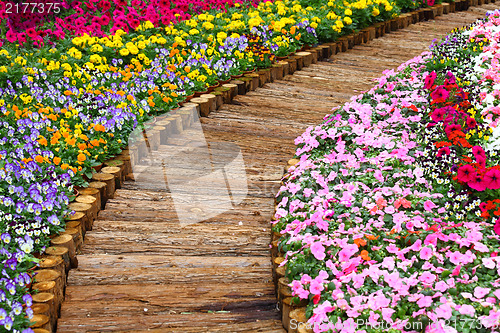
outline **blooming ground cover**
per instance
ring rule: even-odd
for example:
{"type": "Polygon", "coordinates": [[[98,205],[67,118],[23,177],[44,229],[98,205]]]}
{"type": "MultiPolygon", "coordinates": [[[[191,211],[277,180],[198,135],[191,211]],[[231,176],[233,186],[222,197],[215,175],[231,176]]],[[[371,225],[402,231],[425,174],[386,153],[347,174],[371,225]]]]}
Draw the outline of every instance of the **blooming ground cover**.
{"type": "Polygon", "coordinates": [[[500,259],[499,255],[500,227],[499,107],[500,103],[500,11],[496,11],[470,27],[454,31],[430,50],[402,65],[395,71],[386,71],[374,88],[352,99],[326,116],[322,124],[309,129],[296,139],[298,164],[290,169],[278,194],[278,206],[273,228],[283,234],[280,246],[285,253],[286,274],[295,297],[307,301],[307,325],[316,332],[500,332],[500,259]]]}
{"type": "Polygon", "coordinates": [[[196,91],[203,91],[223,80],[253,69],[267,67],[279,56],[284,56],[308,44],[330,41],[376,22],[388,20],[401,12],[430,2],[377,0],[324,1],[288,0],[272,2],[248,1],[157,1],[125,0],[52,1],[38,0],[35,6],[13,1],[0,1],[0,259],[4,265],[0,279],[0,331],[29,332],[28,323],[31,313],[28,286],[32,279],[28,273],[36,262],[34,254],[42,252],[49,243],[49,237],[63,230],[74,186],[83,186],[92,174],[92,168],[120,152],[132,130],[157,114],[169,111],[196,91]]]}

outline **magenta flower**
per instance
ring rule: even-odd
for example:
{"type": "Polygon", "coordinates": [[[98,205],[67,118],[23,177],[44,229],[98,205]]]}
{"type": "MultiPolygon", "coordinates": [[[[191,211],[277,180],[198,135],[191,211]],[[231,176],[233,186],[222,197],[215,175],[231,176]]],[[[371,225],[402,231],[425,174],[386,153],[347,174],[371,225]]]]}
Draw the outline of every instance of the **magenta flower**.
{"type": "Polygon", "coordinates": [[[486,158],[486,156],[485,152],[483,148],[479,146],[473,146],[472,149],[472,151],[477,160],[478,157],[486,158]]]}
{"type": "Polygon", "coordinates": [[[436,308],[435,312],[437,317],[440,318],[449,319],[452,315],[452,309],[450,305],[445,303],[436,308]]]}
{"type": "Polygon", "coordinates": [[[459,265],[461,263],[462,257],[463,255],[458,251],[456,251],[452,253],[449,258],[451,263],[456,264],[454,265],[459,265]]]}
{"type": "Polygon", "coordinates": [[[449,96],[449,93],[444,86],[438,86],[431,94],[431,98],[436,102],[445,102],[449,96]]]}
{"type": "Polygon", "coordinates": [[[446,112],[445,108],[438,108],[434,110],[431,115],[431,119],[435,122],[439,122],[443,121],[444,118],[447,113],[446,112]]]}
{"type": "Polygon", "coordinates": [[[498,235],[500,235],[500,218],[496,220],[494,227],[494,232],[498,235]]]}
{"type": "Polygon", "coordinates": [[[458,309],[459,313],[465,315],[474,316],[475,314],[475,309],[472,305],[464,304],[465,305],[461,305],[458,309]]]}
{"type": "Polygon", "coordinates": [[[476,174],[475,168],[469,164],[461,166],[458,170],[458,180],[463,182],[467,182],[471,181],[475,178],[476,174]]]}
{"type": "Polygon", "coordinates": [[[474,178],[470,181],[468,183],[469,187],[470,187],[478,191],[482,191],[486,190],[487,186],[486,180],[485,182],[483,178],[483,177],[480,176],[476,174],[474,178]]]}
{"type": "Polygon", "coordinates": [[[313,280],[310,285],[310,287],[309,289],[311,294],[318,295],[322,293],[320,292],[324,290],[323,283],[319,282],[320,281],[313,280]]]}
{"type": "Polygon", "coordinates": [[[432,305],[433,303],[432,297],[428,296],[424,296],[417,301],[417,305],[422,308],[426,308],[432,305]]]}
{"type": "Polygon", "coordinates": [[[450,150],[449,147],[443,147],[438,150],[437,157],[441,157],[443,154],[448,155],[450,154],[450,150]]]}
{"type": "Polygon", "coordinates": [[[492,189],[500,189],[500,170],[496,169],[497,168],[492,168],[486,172],[483,178],[486,183],[487,188],[492,189]]]}
{"type": "Polygon", "coordinates": [[[434,71],[432,72],[426,76],[425,81],[424,88],[428,90],[431,89],[434,84],[434,82],[437,76],[437,75],[434,71]]]}

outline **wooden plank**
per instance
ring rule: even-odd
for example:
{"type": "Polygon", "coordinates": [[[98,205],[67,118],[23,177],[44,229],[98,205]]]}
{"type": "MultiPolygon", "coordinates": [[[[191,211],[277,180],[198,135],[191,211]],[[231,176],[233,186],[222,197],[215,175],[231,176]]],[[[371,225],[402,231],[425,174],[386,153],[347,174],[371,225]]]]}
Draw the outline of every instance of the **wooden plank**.
{"type": "Polygon", "coordinates": [[[142,315],[137,314],[133,316],[122,316],[116,317],[111,320],[105,317],[92,318],[68,317],[62,317],[58,323],[58,331],[67,333],[94,332],[144,332],[167,333],[179,332],[200,333],[219,332],[223,333],[252,332],[284,333],[279,316],[276,313],[272,319],[264,318],[259,318],[258,313],[254,313],[253,318],[237,313],[201,313],[167,314],[151,316],[146,313],[142,315]],[[204,331],[199,331],[202,326],[204,331]]]}
{"type": "Polygon", "coordinates": [[[146,281],[150,284],[174,284],[183,285],[188,278],[191,284],[218,283],[268,283],[270,279],[269,272],[272,266],[270,259],[266,256],[239,257],[229,256],[217,256],[200,258],[199,256],[169,256],[161,257],[149,254],[143,255],[114,255],[88,254],[81,257],[78,269],[71,270],[68,280],[71,285],[111,285],[140,283],[146,281]]]}

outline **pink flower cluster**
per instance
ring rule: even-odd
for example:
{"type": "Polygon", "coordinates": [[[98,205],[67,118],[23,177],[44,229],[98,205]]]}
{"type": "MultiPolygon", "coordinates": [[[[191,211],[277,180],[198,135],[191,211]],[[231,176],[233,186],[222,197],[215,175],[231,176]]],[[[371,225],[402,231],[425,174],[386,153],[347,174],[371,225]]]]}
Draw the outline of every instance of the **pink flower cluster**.
{"type": "MultiPolygon", "coordinates": [[[[497,333],[500,316],[500,257],[497,249],[500,238],[489,223],[459,220],[449,214],[449,200],[434,186],[426,167],[418,164],[425,151],[423,138],[427,100],[421,93],[428,75],[422,64],[430,58],[428,53],[401,66],[397,72],[386,71],[376,87],[354,98],[326,118],[322,125],[311,127],[295,141],[300,162],[289,171],[279,192],[274,228],[283,234],[282,246],[286,253],[285,262],[290,272],[291,287],[296,297],[309,300],[309,323],[315,332],[384,332],[389,329],[420,333],[424,324],[427,332],[460,332],[460,328],[449,327],[451,317],[478,321],[485,327],[497,333]]],[[[446,100],[448,91],[435,91],[433,98],[446,100]]]]}
{"type": "MultiPolygon", "coordinates": [[[[77,1],[55,0],[39,0],[40,5],[34,9],[30,7],[19,6],[12,0],[0,1],[0,26],[5,25],[7,29],[4,41],[23,44],[29,40],[33,42],[35,46],[41,46],[44,42],[62,39],[67,35],[82,35],[86,33],[93,36],[102,37],[113,33],[120,29],[127,32],[136,28],[143,22],[150,21],[156,26],[163,26],[190,18],[192,14],[197,14],[210,9],[224,10],[226,6],[230,7],[237,3],[243,3],[243,0],[153,0],[149,1],[135,0],[83,0],[77,1]]],[[[253,0],[253,5],[258,4],[259,0],[253,0]]],[[[0,35],[0,46],[3,44],[0,35]]]]}

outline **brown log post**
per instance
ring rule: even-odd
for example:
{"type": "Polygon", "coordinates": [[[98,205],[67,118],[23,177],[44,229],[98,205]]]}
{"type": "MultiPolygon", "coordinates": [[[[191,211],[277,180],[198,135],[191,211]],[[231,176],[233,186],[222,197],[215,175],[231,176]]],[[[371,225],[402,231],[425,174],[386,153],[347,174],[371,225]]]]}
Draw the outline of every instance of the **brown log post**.
{"type": "Polygon", "coordinates": [[[312,53],[310,52],[299,52],[295,54],[301,58],[303,63],[303,67],[309,67],[312,63],[312,53]]]}
{"type": "Polygon", "coordinates": [[[259,87],[263,87],[265,83],[267,83],[268,82],[267,77],[267,73],[262,70],[259,70],[257,73],[258,76],[259,74],[259,87]]]}
{"type": "Polygon", "coordinates": [[[200,97],[208,100],[209,109],[209,113],[216,111],[217,107],[217,105],[216,96],[212,94],[202,94],[200,97]]]}
{"type": "Polygon", "coordinates": [[[443,14],[449,14],[450,12],[450,4],[445,2],[443,3],[442,4],[443,10],[443,14]]]}
{"type": "Polygon", "coordinates": [[[85,218],[83,219],[85,223],[86,230],[91,230],[86,228],[89,226],[92,226],[93,221],[94,217],[93,213],[93,209],[92,205],[84,203],[77,202],[73,202],[68,205],[69,209],[77,212],[81,212],[85,214],[85,218]]]}
{"type": "Polygon", "coordinates": [[[290,75],[294,73],[297,69],[297,59],[293,57],[286,59],[289,65],[289,69],[288,72],[290,75]]]}
{"type": "Polygon", "coordinates": [[[106,184],[104,193],[101,193],[101,198],[103,199],[104,205],[110,199],[114,198],[115,188],[115,183],[114,176],[110,174],[104,173],[100,172],[102,173],[97,173],[93,174],[92,180],[95,181],[102,182],[106,184]]]}
{"type": "MultiPolygon", "coordinates": [[[[101,173],[105,173],[113,175],[115,180],[115,189],[120,189],[122,186],[122,176],[121,174],[122,170],[118,167],[105,167],[101,169],[101,173]]],[[[158,134],[158,141],[159,139],[159,132],[158,134]]],[[[150,140],[153,141],[155,140],[150,140]]]]}
{"type": "Polygon", "coordinates": [[[66,226],[74,228],[76,224],[77,225],[80,225],[82,236],[83,238],[85,234],[85,225],[86,217],[85,213],[81,212],[75,212],[74,214],[67,217],[68,221],[66,222],[66,226]]]}
{"type": "Polygon", "coordinates": [[[58,315],[58,310],[61,304],[57,304],[56,301],[54,294],[45,292],[41,292],[34,295],[32,295],[33,305],[39,304],[42,305],[46,305],[49,309],[47,316],[49,317],[49,319],[51,327],[55,327],[57,321],[58,315]]]}
{"type": "Polygon", "coordinates": [[[223,99],[223,103],[227,104],[230,103],[231,100],[230,89],[226,87],[222,86],[217,88],[216,87],[215,91],[218,91],[222,93],[223,99]]]}
{"type": "MultiPolygon", "coordinates": [[[[320,47],[322,51],[322,57],[323,59],[327,59],[334,54],[331,49],[330,45],[322,45],[320,47]]],[[[332,44],[331,42],[330,44],[332,44]]]]}
{"type": "Polygon", "coordinates": [[[33,314],[40,314],[48,316],[50,316],[50,308],[48,304],[40,303],[33,303],[31,307],[33,314]]]}
{"type": "MultiPolygon", "coordinates": [[[[94,197],[96,200],[96,213],[98,213],[101,209],[102,205],[101,200],[101,195],[99,189],[91,187],[89,187],[80,191],[80,195],[86,195],[94,197]]],[[[123,165],[122,163],[123,167],[125,165],[122,160],[123,165]]],[[[125,172],[125,167],[123,169],[125,172]]]]}
{"type": "Polygon", "coordinates": [[[223,93],[219,91],[214,91],[210,93],[216,97],[216,109],[218,110],[223,104],[223,93]]]}
{"type": "Polygon", "coordinates": [[[66,247],[68,250],[68,254],[70,258],[71,266],[73,268],[77,268],[78,266],[78,261],[77,261],[75,245],[72,236],[67,234],[63,234],[56,237],[51,240],[51,245],[55,246],[59,246],[66,247]]]}
{"type": "Polygon", "coordinates": [[[91,207],[91,219],[92,221],[96,219],[100,210],[100,206],[98,206],[98,204],[97,200],[94,196],[86,195],[79,195],[75,200],[75,202],[85,204],[89,204],[91,207]]]}
{"type": "Polygon", "coordinates": [[[316,49],[311,49],[307,51],[310,52],[312,56],[312,64],[316,64],[318,61],[318,53],[316,49]]]}
{"type": "Polygon", "coordinates": [[[244,76],[238,79],[242,81],[245,83],[245,91],[247,92],[251,91],[251,83],[252,79],[248,77],[244,76]]]}
{"type": "Polygon", "coordinates": [[[240,95],[245,95],[246,93],[246,89],[245,82],[240,80],[234,80],[229,83],[234,84],[237,86],[237,94],[240,95]]]}
{"type": "Polygon", "coordinates": [[[60,234],[68,234],[72,236],[75,244],[75,250],[78,252],[80,250],[83,243],[83,238],[81,234],[81,232],[79,228],[72,228],[66,227],[65,231],[64,231],[60,234]]]}
{"type": "Polygon", "coordinates": [[[279,63],[275,64],[272,65],[273,69],[273,73],[275,80],[282,80],[284,75],[284,72],[283,65],[279,63]]]}
{"type": "Polygon", "coordinates": [[[289,333],[298,333],[299,331],[299,327],[307,327],[306,307],[300,307],[294,309],[290,311],[289,318],[290,318],[290,322],[294,324],[295,325],[291,325],[293,328],[288,330],[289,333]]]}
{"type": "Polygon", "coordinates": [[[55,270],[49,269],[43,269],[39,270],[35,270],[34,273],[35,273],[34,278],[35,282],[38,283],[53,281],[56,283],[53,289],[53,293],[56,299],[56,304],[61,304],[64,298],[64,294],[65,286],[66,281],[63,280],[61,274],[55,270]]]}
{"type": "Polygon", "coordinates": [[[288,61],[281,61],[277,63],[283,66],[283,77],[290,74],[290,65],[288,61]]]}
{"type": "Polygon", "coordinates": [[[228,102],[232,101],[237,95],[238,91],[238,87],[236,84],[228,83],[223,85],[222,86],[222,87],[229,88],[229,100],[228,102]]]}
{"type": "Polygon", "coordinates": [[[34,329],[36,328],[40,328],[45,329],[51,332],[53,331],[53,327],[52,327],[48,316],[39,314],[37,314],[33,316],[33,317],[30,321],[30,328],[34,329]]]}
{"type": "Polygon", "coordinates": [[[56,271],[60,273],[64,281],[66,278],[66,268],[64,264],[64,260],[61,257],[57,256],[48,256],[49,255],[42,257],[42,258],[39,263],[39,269],[51,269],[56,271]]]}
{"type": "Polygon", "coordinates": [[[45,251],[45,254],[49,256],[55,256],[59,257],[63,260],[65,268],[66,274],[67,274],[71,267],[71,263],[68,250],[66,247],[58,246],[48,246],[45,251]]]}
{"type": "Polygon", "coordinates": [[[205,117],[206,117],[209,115],[210,111],[210,104],[208,99],[200,97],[196,97],[196,98],[191,99],[191,102],[199,105],[200,115],[200,116],[205,117]]]}

